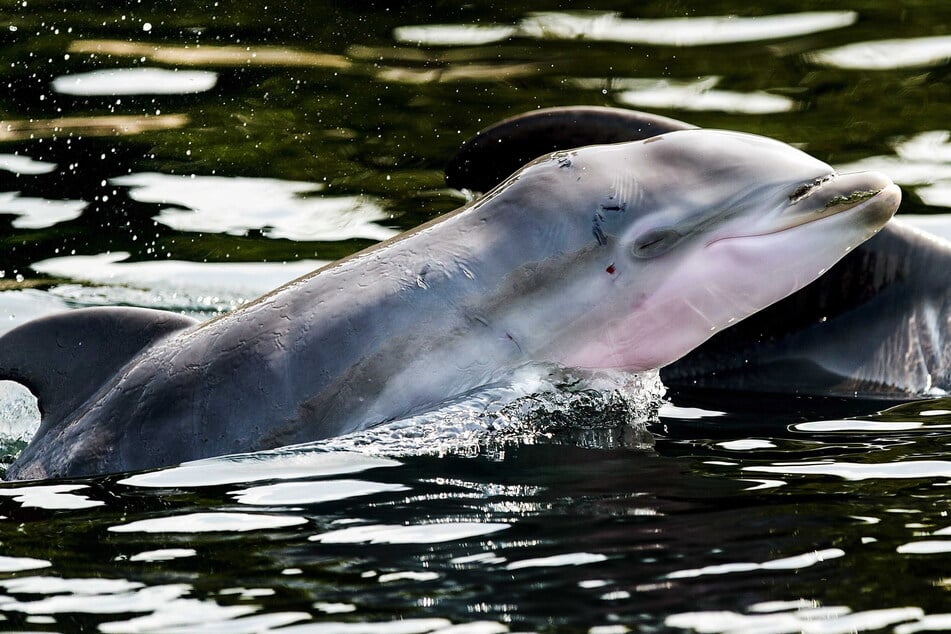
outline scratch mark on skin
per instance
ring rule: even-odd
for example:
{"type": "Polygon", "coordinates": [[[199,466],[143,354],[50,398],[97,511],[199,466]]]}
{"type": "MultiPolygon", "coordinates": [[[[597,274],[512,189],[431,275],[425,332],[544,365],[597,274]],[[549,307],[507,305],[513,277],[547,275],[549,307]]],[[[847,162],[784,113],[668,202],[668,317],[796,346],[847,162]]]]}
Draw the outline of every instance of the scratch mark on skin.
{"type": "Polygon", "coordinates": [[[607,238],[601,226],[604,219],[603,215],[599,211],[594,214],[593,220],[592,233],[600,246],[605,246],[607,243],[607,238]]]}
{"type": "Polygon", "coordinates": [[[523,352],[521,347],[517,340],[513,337],[510,333],[506,332],[506,336],[516,347],[519,351],[519,354],[523,352]]]}

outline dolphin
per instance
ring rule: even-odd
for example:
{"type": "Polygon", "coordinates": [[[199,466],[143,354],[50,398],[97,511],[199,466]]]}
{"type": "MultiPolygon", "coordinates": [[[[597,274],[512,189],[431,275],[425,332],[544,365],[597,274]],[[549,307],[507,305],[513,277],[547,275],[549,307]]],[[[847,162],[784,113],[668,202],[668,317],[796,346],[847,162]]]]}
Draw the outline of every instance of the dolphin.
{"type": "MultiPolygon", "coordinates": [[[[856,248],[816,281],[735,326],[722,331],[680,359],[660,369],[661,377],[667,387],[850,396],[906,400],[951,391],[951,244],[893,218],[876,236],[856,248]]],[[[546,151],[564,150],[580,145],[623,142],[649,138],[664,131],[697,129],[694,125],[643,112],[615,108],[578,106],[540,110],[511,117],[486,128],[465,143],[447,167],[447,181],[454,187],[479,191],[489,188],[527,159],[525,152],[542,143],[546,151]]]]}
{"type": "Polygon", "coordinates": [[[800,289],[881,228],[897,209],[901,192],[888,178],[876,173],[836,175],[828,165],[781,142],[748,134],[709,130],[678,130],[642,141],[588,147],[546,155],[521,168],[482,198],[422,226],[297,279],[217,319],[199,324],[179,315],[145,309],[107,308],[76,310],[28,322],[0,337],[0,378],[21,382],[37,396],[42,419],[39,431],[6,472],[8,480],[68,477],[147,469],[215,455],[253,451],[328,438],[433,409],[446,400],[506,378],[516,367],[535,362],[587,368],[620,368],[636,371],[667,365],[724,328],[800,289]]]}

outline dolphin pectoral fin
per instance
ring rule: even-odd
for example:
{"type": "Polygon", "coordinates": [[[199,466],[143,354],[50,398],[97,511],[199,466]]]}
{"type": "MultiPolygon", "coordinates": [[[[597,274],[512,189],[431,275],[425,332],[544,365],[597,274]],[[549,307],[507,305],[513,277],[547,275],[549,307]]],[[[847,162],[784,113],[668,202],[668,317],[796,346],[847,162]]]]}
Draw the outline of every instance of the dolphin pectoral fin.
{"type": "Polygon", "coordinates": [[[552,152],[586,146],[643,140],[663,133],[697,127],[674,119],[643,112],[618,108],[587,106],[574,106],[543,109],[511,117],[482,130],[463,144],[446,168],[447,183],[453,188],[487,192],[531,160],[552,152]]]}
{"type": "Polygon", "coordinates": [[[11,380],[23,384],[37,397],[44,427],[61,420],[91,397],[106,381],[143,349],[172,334],[198,323],[195,319],[174,313],[150,309],[109,307],[82,309],[55,314],[23,324],[0,337],[0,380],[11,380]]]}

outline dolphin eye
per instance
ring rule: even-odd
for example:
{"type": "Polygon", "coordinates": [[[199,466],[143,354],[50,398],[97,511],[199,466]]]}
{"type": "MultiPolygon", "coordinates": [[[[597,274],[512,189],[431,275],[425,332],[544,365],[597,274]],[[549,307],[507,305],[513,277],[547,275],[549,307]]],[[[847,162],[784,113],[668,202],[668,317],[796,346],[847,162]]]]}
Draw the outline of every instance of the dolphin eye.
{"type": "Polygon", "coordinates": [[[641,258],[649,258],[656,257],[665,253],[675,246],[683,237],[680,233],[673,229],[667,228],[648,231],[637,238],[631,248],[631,252],[634,257],[641,258]]]}

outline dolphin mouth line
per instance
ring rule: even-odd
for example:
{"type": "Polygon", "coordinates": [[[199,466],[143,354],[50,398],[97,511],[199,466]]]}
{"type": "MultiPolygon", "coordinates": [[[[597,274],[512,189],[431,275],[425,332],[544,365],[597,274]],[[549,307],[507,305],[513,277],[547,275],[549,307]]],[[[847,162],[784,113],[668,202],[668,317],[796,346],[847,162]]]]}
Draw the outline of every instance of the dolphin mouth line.
{"type": "MultiPolygon", "coordinates": [[[[772,230],[756,233],[721,237],[710,241],[706,244],[706,248],[723,241],[766,236],[778,234],[804,225],[822,221],[850,211],[859,211],[873,203],[885,193],[891,189],[897,189],[897,185],[891,184],[879,189],[865,190],[856,190],[848,194],[840,194],[830,197],[821,207],[817,207],[812,213],[802,212],[798,217],[772,230]]],[[[790,196],[790,204],[795,204],[815,194],[824,184],[834,180],[837,175],[833,174],[804,185],[809,190],[799,194],[794,198],[801,188],[794,191],[794,196],[790,196]]]]}
{"type": "Polygon", "coordinates": [[[824,184],[834,179],[838,175],[834,172],[821,177],[819,177],[810,182],[800,185],[789,197],[789,204],[795,204],[811,196],[821,189],[824,184]]]}

